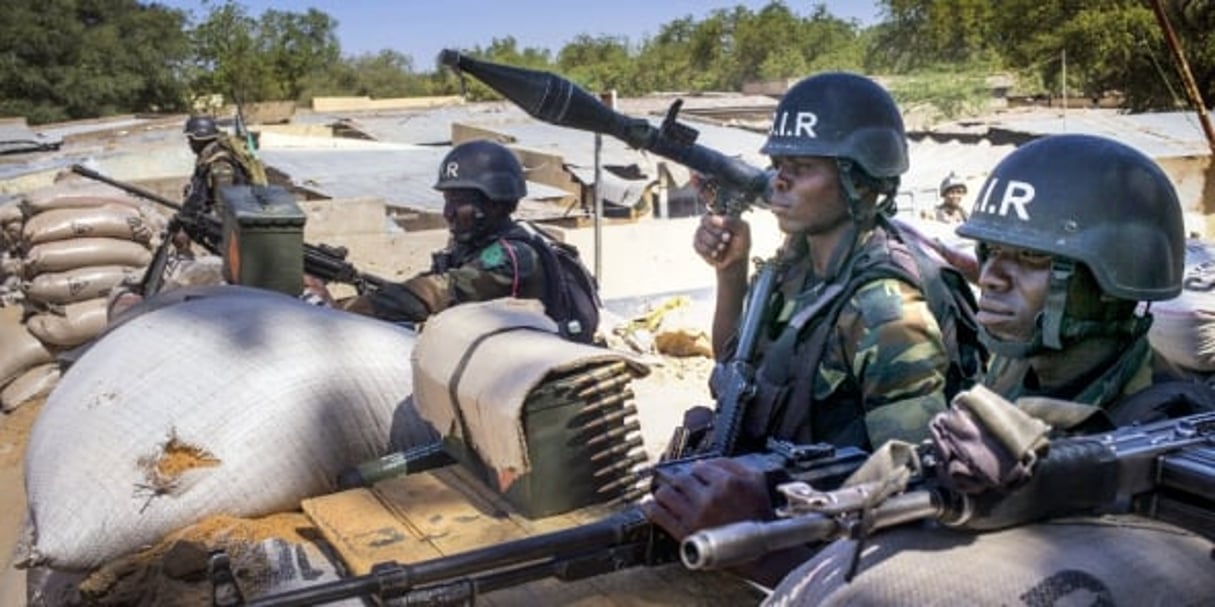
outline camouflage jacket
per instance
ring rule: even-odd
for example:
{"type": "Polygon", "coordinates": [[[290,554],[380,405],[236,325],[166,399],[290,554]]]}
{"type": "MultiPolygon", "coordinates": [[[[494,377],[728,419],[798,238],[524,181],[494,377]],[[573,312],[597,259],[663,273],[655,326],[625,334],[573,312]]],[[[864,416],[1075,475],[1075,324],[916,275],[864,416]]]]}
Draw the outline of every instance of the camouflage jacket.
{"type": "Polygon", "coordinates": [[[1106,417],[1100,420],[1088,420],[1082,425],[1067,429],[1076,432],[1098,432],[1135,420],[1125,419],[1119,407],[1128,397],[1139,392],[1152,385],[1153,380],[1151,348],[1146,334],[1136,338],[1115,361],[1094,377],[1083,379],[1076,384],[1059,390],[1049,391],[1033,387],[1028,360],[994,356],[988,369],[984,384],[1008,400],[1015,402],[1022,397],[1045,397],[1069,401],[1105,411],[1106,417]]]}
{"type": "Polygon", "coordinates": [[[399,284],[392,285],[342,304],[343,308],[393,322],[422,322],[431,315],[461,303],[484,301],[506,297],[541,299],[545,289],[545,277],[538,251],[525,242],[505,238],[501,233],[474,245],[454,244],[435,255],[435,262],[430,270],[399,284]]]}
{"type": "Polygon", "coordinates": [[[222,137],[208,145],[197,155],[194,172],[186,188],[183,210],[192,213],[210,214],[216,212],[218,201],[216,197],[219,188],[229,185],[266,185],[266,178],[264,168],[256,158],[242,152],[237,146],[243,145],[222,137]]]}
{"type": "Polygon", "coordinates": [[[812,317],[799,331],[790,327],[790,320],[812,306],[830,290],[810,278],[810,260],[803,254],[782,277],[780,288],[769,304],[767,329],[759,345],[756,396],[744,420],[741,441],[754,446],[765,437],[772,436],[801,443],[817,442],[873,448],[892,438],[917,442],[928,437],[928,421],[945,407],[944,387],[948,361],[940,330],[919,287],[894,278],[861,281],[857,259],[867,260],[867,269],[889,261],[893,245],[881,228],[868,232],[835,283],[841,286],[835,301],[818,304],[830,311],[812,317]],[[792,350],[777,345],[793,343],[792,350]]]}

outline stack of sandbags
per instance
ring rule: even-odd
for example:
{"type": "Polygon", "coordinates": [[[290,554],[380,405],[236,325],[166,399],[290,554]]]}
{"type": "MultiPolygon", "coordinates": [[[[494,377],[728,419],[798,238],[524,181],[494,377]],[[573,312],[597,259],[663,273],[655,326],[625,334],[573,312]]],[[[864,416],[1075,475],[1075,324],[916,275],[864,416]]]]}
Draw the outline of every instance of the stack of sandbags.
{"type": "Polygon", "coordinates": [[[96,193],[92,190],[66,189],[30,194],[24,202],[25,218],[21,234],[24,280],[22,288],[28,306],[35,312],[26,323],[32,333],[50,347],[67,348],[78,346],[96,335],[104,328],[106,320],[105,303],[110,290],[124,281],[140,277],[153,256],[153,241],[163,229],[165,218],[147,203],[113,189],[110,193],[96,193]]]}
{"type": "Polygon", "coordinates": [[[1156,354],[1184,372],[1201,375],[1215,375],[1215,242],[1194,239],[1187,242],[1186,249],[1185,275],[1182,294],[1171,300],[1154,303],[1150,309],[1155,318],[1148,337],[1156,354]]]}
{"type": "Polygon", "coordinates": [[[18,202],[0,206],[0,244],[4,245],[3,271],[13,292],[4,295],[0,305],[21,303],[21,311],[6,315],[6,324],[0,332],[0,410],[8,411],[52,389],[61,372],[54,360],[58,352],[79,346],[99,334],[106,324],[106,301],[110,290],[121,282],[141,277],[152,256],[153,241],[165,226],[166,217],[152,205],[110,186],[66,182],[24,195],[18,202]]]}

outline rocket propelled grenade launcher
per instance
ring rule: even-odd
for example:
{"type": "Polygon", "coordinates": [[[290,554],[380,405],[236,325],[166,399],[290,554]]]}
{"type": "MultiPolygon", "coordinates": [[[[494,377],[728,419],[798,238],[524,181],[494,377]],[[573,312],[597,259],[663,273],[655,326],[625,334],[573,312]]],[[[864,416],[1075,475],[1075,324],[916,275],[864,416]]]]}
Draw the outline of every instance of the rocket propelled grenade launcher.
{"type": "Polygon", "coordinates": [[[469,57],[453,50],[442,50],[438,61],[459,73],[469,74],[517,105],[534,118],[555,125],[612,136],[634,148],[648,151],[672,160],[717,180],[719,188],[714,212],[737,215],[753,204],[764,206],[769,188],[769,175],[764,170],[696,143],[698,131],[676,120],[683,100],[673,102],[660,126],[656,127],[646,119],[627,116],[610,109],[591,94],[568,80],[552,73],[498,64],[469,57]]]}

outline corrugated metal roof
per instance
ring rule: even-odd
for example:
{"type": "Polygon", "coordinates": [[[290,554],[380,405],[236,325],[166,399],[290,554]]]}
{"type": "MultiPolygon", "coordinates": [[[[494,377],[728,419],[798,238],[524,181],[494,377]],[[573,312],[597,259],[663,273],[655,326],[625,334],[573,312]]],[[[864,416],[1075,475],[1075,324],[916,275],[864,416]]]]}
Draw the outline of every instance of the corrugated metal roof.
{"type": "MultiPolygon", "coordinates": [[[[1210,147],[1194,112],[1173,112],[1129,114],[1107,109],[1070,109],[1064,112],[1056,108],[1013,112],[1008,115],[979,121],[980,128],[986,127],[986,137],[998,141],[1023,142],[1029,139],[1053,134],[1076,133],[1104,136],[1124,143],[1153,158],[1165,158],[1210,155],[1210,147]]],[[[972,120],[967,128],[973,132],[976,125],[972,120]]],[[[948,129],[934,129],[938,133],[949,133],[948,129]]]]}
{"type": "Polygon", "coordinates": [[[27,125],[24,119],[18,120],[0,120],[0,154],[59,149],[62,143],[62,137],[44,132],[35,132],[27,125]]]}
{"type": "Polygon", "coordinates": [[[900,211],[918,212],[934,207],[939,201],[938,189],[942,180],[952,172],[962,178],[967,183],[969,196],[975,194],[993,167],[1016,148],[1012,145],[994,145],[985,139],[974,144],[955,141],[940,143],[930,140],[911,142],[909,149],[909,171],[901,177],[898,201],[900,211]]]}
{"type": "MultiPolygon", "coordinates": [[[[288,175],[295,185],[335,198],[377,197],[383,199],[386,205],[439,213],[443,207],[443,196],[432,188],[438,166],[448,149],[444,147],[382,145],[366,142],[356,149],[330,148],[321,138],[317,148],[296,147],[281,149],[265,146],[259,153],[266,164],[288,175]]],[[[539,200],[564,197],[566,192],[546,185],[528,182],[529,200],[539,200]]]]}

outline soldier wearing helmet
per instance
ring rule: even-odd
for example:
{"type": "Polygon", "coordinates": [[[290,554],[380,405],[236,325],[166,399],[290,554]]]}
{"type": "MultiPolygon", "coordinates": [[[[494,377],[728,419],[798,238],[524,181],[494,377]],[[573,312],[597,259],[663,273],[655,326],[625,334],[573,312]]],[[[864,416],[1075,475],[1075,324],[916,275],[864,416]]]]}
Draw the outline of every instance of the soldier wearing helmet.
{"type": "Polygon", "coordinates": [[[949,224],[959,224],[964,222],[968,219],[968,215],[962,205],[962,201],[967,192],[967,187],[964,181],[954,173],[950,173],[941,183],[939,190],[941,201],[934,209],[933,217],[936,221],[949,224]]]}
{"type": "Polygon", "coordinates": [[[1051,424],[1060,430],[1097,431],[1155,416],[1145,411],[1134,396],[1153,383],[1152,352],[1146,335],[1153,318],[1141,303],[1169,299],[1181,294],[1185,250],[1183,217],[1177,195],[1167,176],[1151,159],[1124,144],[1102,137],[1069,134],[1045,137],[1018,148],[995,167],[973,205],[969,220],[958,228],[959,235],[978,241],[981,295],[978,316],[984,341],[995,355],[985,383],[1010,401],[1023,397],[1041,396],[1072,401],[1090,407],[1090,416],[1051,424]]]}
{"type": "MultiPolygon", "coordinates": [[[[791,88],[780,102],[762,153],[770,156],[774,168],[769,203],[787,240],[776,260],[783,267],[765,313],[768,319],[758,346],[755,396],[748,405],[739,442],[758,449],[769,436],[802,444],[822,442],[872,449],[893,438],[917,442],[928,436],[928,421],[945,407],[945,378],[949,363],[940,330],[917,280],[900,280],[884,270],[909,256],[886,222],[901,175],[908,169],[907,146],[901,114],[889,94],[872,80],[851,73],[825,73],[806,78],[791,88]]],[[[688,474],[670,475],[658,486],[648,510],[651,519],[679,539],[699,529],[746,519],[764,520],[774,515],[763,479],[729,459],[715,459],[697,463],[688,474]]],[[[739,218],[707,214],[695,234],[694,250],[717,270],[717,304],[713,326],[713,345],[720,358],[728,358],[749,286],[750,225],[739,218]]],[[[800,549],[745,568],[758,581],[772,583],[807,555],[800,549]]]]}
{"type": "Polygon", "coordinates": [[[431,315],[458,304],[509,297],[542,299],[546,286],[546,274],[537,249],[525,239],[515,237],[523,227],[512,218],[519,202],[526,194],[526,184],[522,167],[514,153],[500,144],[486,140],[473,140],[455,146],[440,163],[434,188],[442,192],[445,203],[443,213],[451,235],[448,248],[434,254],[431,269],[404,282],[340,303],[341,308],[389,321],[420,323],[431,315]]]}
{"type": "Polygon", "coordinates": [[[221,132],[213,118],[206,116],[192,116],[186,122],[183,131],[186,135],[191,149],[196,156],[194,172],[186,188],[183,210],[189,213],[216,213],[217,195],[219,188],[229,185],[267,185],[264,165],[246,149],[241,141],[221,132]]]}

